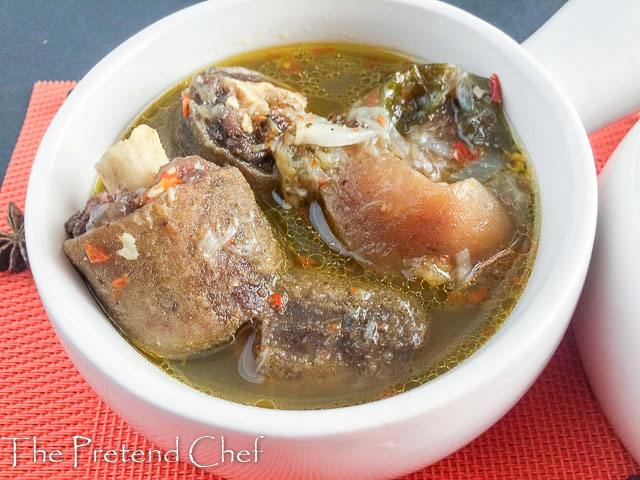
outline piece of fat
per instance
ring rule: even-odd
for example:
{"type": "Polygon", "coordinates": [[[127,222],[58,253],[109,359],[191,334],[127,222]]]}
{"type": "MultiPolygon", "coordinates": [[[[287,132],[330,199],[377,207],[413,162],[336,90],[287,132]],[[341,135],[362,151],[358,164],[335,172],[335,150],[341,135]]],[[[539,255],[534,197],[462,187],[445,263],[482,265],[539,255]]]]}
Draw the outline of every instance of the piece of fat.
{"type": "Polygon", "coordinates": [[[109,192],[119,192],[152,187],[155,177],[160,168],[169,161],[160,141],[157,131],[144,124],[136,127],[131,133],[128,139],[119,142],[107,150],[95,167],[103,183],[109,192]]]}
{"type": "Polygon", "coordinates": [[[129,232],[124,232],[120,237],[122,244],[122,248],[116,251],[117,254],[124,258],[128,260],[135,260],[138,258],[139,254],[137,250],[135,237],[133,237],[129,232]]]}

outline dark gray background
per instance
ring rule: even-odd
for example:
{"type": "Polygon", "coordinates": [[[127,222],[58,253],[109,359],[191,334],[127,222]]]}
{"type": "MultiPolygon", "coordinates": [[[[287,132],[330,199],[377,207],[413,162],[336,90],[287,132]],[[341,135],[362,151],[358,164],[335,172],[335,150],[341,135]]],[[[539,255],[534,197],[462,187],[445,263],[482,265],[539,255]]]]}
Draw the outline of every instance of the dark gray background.
{"type": "MultiPolygon", "coordinates": [[[[197,2],[190,0],[127,0],[107,1],[67,0],[0,0],[0,81],[3,104],[0,110],[0,180],[3,178],[23,121],[33,85],[37,80],[79,80],[107,53],[138,31],[166,15],[197,2]]],[[[523,41],[560,7],[567,0],[448,0],[448,2],[464,9],[497,26],[518,41],[523,41]]]]}

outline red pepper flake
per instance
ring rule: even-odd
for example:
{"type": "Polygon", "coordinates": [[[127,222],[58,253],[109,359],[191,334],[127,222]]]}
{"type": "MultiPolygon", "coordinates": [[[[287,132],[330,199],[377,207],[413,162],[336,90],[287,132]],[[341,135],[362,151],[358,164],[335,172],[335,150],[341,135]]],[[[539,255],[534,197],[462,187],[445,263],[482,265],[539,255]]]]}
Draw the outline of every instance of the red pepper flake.
{"type": "Polygon", "coordinates": [[[126,275],[123,276],[118,278],[111,282],[111,286],[116,290],[119,290],[123,288],[129,281],[129,277],[126,275]]]}
{"type": "Polygon", "coordinates": [[[477,154],[473,151],[466,148],[462,142],[458,141],[454,143],[454,149],[452,153],[452,157],[456,162],[461,163],[465,160],[473,160],[477,159],[477,154]]]}
{"type": "Polygon", "coordinates": [[[300,72],[302,69],[302,65],[298,60],[293,57],[289,57],[283,59],[278,62],[284,71],[285,74],[291,74],[300,72]]]}
{"type": "Polygon", "coordinates": [[[479,287],[475,289],[468,295],[469,300],[474,303],[478,303],[482,301],[486,296],[488,292],[487,288],[485,287],[479,287]]]}
{"type": "Polygon", "coordinates": [[[314,157],[311,162],[311,166],[314,167],[317,165],[317,159],[318,158],[314,157]]]}
{"type": "Polygon", "coordinates": [[[502,99],[501,84],[497,74],[493,73],[489,80],[489,84],[491,91],[492,97],[492,101],[498,103],[502,103],[502,99]]]}
{"type": "Polygon", "coordinates": [[[369,106],[371,106],[377,103],[378,101],[378,93],[374,93],[367,99],[366,104],[369,106]]]}
{"type": "Polygon", "coordinates": [[[356,287],[351,287],[352,293],[355,294],[359,291],[358,290],[356,287]]]}
{"type": "Polygon", "coordinates": [[[111,257],[105,253],[105,252],[98,248],[94,247],[87,242],[85,242],[84,246],[87,257],[91,264],[96,263],[102,262],[107,260],[111,257]]]}
{"type": "Polygon", "coordinates": [[[329,326],[329,330],[333,332],[339,332],[341,329],[341,325],[338,323],[331,323],[329,326]]]}
{"type": "Polygon", "coordinates": [[[276,293],[272,293],[270,297],[270,304],[275,307],[280,308],[282,307],[283,303],[281,295],[276,293]]]}
{"type": "Polygon", "coordinates": [[[306,256],[299,256],[298,258],[299,262],[304,268],[308,268],[313,267],[316,263],[316,262],[313,258],[306,256]]]}
{"type": "Polygon", "coordinates": [[[190,99],[188,95],[183,92],[181,93],[182,103],[182,112],[185,118],[187,118],[189,113],[189,103],[190,99]]]}
{"type": "Polygon", "coordinates": [[[380,113],[376,119],[377,123],[378,123],[382,126],[385,127],[387,124],[388,123],[385,117],[381,114],[380,113]]]}
{"type": "Polygon", "coordinates": [[[449,261],[449,255],[443,254],[440,257],[440,262],[443,263],[448,263],[449,261]]]}
{"type": "Polygon", "coordinates": [[[360,128],[357,127],[353,128],[353,132],[356,133],[360,132],[359,131],[359,129],[360,128]]]}
{"type": "Polygon", "coordinates": [[[318,187],[322,187],[328,183],[328,181],[323,179],[324,180],[318,180],[318,187]]]}
{"type": "Polygon", "coordinates": [[[161,175],[160,184],[164,191],[173,186],[177,185],[181,183],[178,173],[177,169],[174,167],[172,167],[161,175]]]}

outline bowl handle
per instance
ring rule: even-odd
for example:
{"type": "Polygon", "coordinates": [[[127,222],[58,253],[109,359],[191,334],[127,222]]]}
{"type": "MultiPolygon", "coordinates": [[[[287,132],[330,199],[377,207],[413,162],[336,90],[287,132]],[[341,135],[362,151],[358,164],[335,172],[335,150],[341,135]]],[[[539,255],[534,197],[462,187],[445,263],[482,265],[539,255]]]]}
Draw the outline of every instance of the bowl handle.
{"type": "Polygon", "coordinates": [[[582,120],[587,132],[592,132],[640,108],[640,0],[569,0],[557,13],[523,43],[524,47],[541,63],[560,85],[573,104],[582,120]]]}

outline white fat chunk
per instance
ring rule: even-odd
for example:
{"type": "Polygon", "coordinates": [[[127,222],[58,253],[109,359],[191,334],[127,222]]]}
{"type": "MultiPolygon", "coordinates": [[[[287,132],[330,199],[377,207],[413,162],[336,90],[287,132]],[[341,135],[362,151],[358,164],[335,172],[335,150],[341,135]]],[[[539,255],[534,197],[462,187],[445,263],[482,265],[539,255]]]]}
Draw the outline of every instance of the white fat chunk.
{"type": "Polygon", "coordinates": [[[154,183],[154,179],[159,169],[169,161],[160,141],[157,131],[146,125],[139,125],[132,132],[128,139],[119,142],[107,150],[95,167],[103,183],[109,192],[119,192],[151,187],[154,183]]]}
{"type": "Polygon", "coordinates": [[[138,257],[138,251],[137,251],[135,238],[130,233],[126,232],[119,237],[122,243],[122,248],[116,251],[116,255],[117,254],[128,260],[136,260],[138,257]]]}

